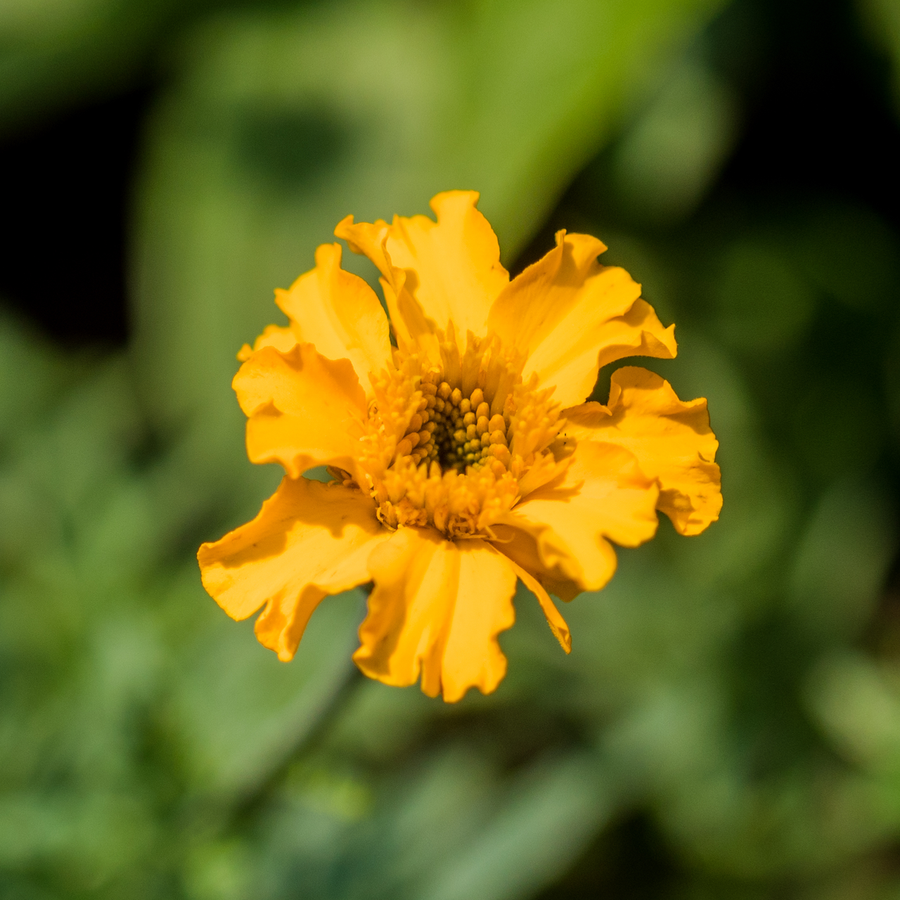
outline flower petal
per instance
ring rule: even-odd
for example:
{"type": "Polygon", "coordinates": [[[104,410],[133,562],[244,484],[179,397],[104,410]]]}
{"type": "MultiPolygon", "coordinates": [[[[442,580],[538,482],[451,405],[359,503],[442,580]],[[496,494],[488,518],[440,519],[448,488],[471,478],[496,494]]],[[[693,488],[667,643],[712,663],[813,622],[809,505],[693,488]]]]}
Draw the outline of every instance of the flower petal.
{"type": "Polygon", "coordinates": [[[530,533],[505,523],[495,523],[490,527],[493,534],[492,544],[514,564],[534,577],[546,591],[567,602],[575,598],[582,590],[581,586],[569,578],[557,565],[549,566],[544,563],[539,552],[537,539],[530,533]]]}
{"type": "Polygon", "coordinates": [[[636,546],[652,537],[657,527],[656,506],[658,491],[657,483],[642,472],[633,454],[615,445],[586,441],[577,445],[570,466],[559,480],[531,494],[504,517],[503,522],[531,534],[536,539],[538,554],[543,565],[550,569],[558,568],[565,576],[587,590],[598,590],[606,584],[615,572],[616,556],[609,539],[623,546],[636,546]]]}
{"type": "Polygon", "coordinates": [[[486,694],[494,691],[506,672],[506,660],[498,645],[497,635],[513,625],[515,616],[512,600],[517,579],[510,562],[488,544],[479,540],[451,542],[432,529],[402,528],[372,554],[369,565],[375,586],[369,599],[369,612],[360,629],[361,646],[353,656],[363,673],[387,684],[402,686],[414,683],[421,673],[422,690],[431,697],[442,691],[446,702],[457,702],[471,686],[486,694]]]}
{"type": "Polygon", "coordinates": [[[487,325],[507,344],[526,354],[525,377],[537,372],[542,387],[555,387],[554,399],[565,407],[580,403],[591,393],[601,366],[626,356],[641,355],[665,358],[675,357],[674,325],[664,329],[650,306],[640,298],[640,288],[622,268],[601,266],[595,258],[607,247],[589,235],[557,233],[557,247],[514,279],[497,299],[490,311],[487,325]]]}
{"type": "Polygon", "coordinates": [[[385,221],[380,219],[373,223],[361,222],[355,223],[352,213],[339,222],[334,231],[335,236],[346,241],[352,252],[368,257],[376,266],[384,277],[393,284],[395,278],[396,270],[386,249],[386,245],[392,227],[385,221]]]}
{"type": "Polygon", "coordinates": [[[552,632],[564,650],[568,655],[571,651],[571,634],[569,628],[544,587],[537,578],[525,569],[510,560],[516,574],[537,598],[550,628],[552,632]]]}
{"type": "Polygon", "coordinates": [[[352,216],[340,223],[334,234],[346,240],[354,251],[364,253],[377,265],[389,282],[396,282],[391,267],[405,271],[407,289],[438,328],[444,330],[453,322],[459,339],[464,343],[469,330],[480,336],[485,333],[488,312],[497,295],[508,285],[509,275],[501,264],[498,241],[487,220],[476,208],[479,193],[472,191],[450,191],[435,195],[430,204],[437,217],[437,222],[425,216],[395,217],[390,227],[384,222],[352,224],[352,216]]]}
{"type": "Polygon", "coordinates": [[[439,366],[441,362],[440,345],[438,337],[418,302],[405,287],[406,276],[403,271],[397,269],[393,283],[384,277],[380,279],[393,330],[400,350],[408,354],[418,353],[435,365],[439,366]]]}
{"type": "Polygon", "coordinates": [[[274,495],[264,503],[257,517],[215,542],[203,544],[198,554],[204,588],[233,619],[244,620],[265,604],[265,610],[255,625],[260,642],[277,652],[281,660],[292,659],[310,616],[324,596],[338,593],[370,580],[367,563],[371,550],[390,535],[375,518],[373,503],[359,490],[336,484],[326,484],[303,478],[285,478],[274,495]]]}
{"type": "Polygon", "coordinates": [[[427,318],[420,304],[406,288],[407,275],[405,271],[393,265],[386,246],[391,227],[381,219],[374,223],[354,223],[352,214],[340,222],[335,230],[336,236],[345,239],[353,252],[367,256],[382,272],[381,283],[392,329],[399,349],[407,353],[421,352],[434,363],[440,363],[440,355],[433,322],[427,318]]]}
{"type": "Polygon", "coordinates": [[[365,415],[365,398],[351,363],[346,359],[335,361],[324,358],[311,344],[298,344],[284,354],[271,345],[254,352],[240,368],[232,383],[241,406],[248,418],[246,437],[249,459],[255,463],[279,462],[290,477],[297,478],[310,468],[319,465],[336,465],[354,473],[359,452],[360,423],[365,415]]]}
{"type": "Polygon", "coordinates": [[[596,403],[588,403],[565,412],[567,423],[565,434],[579,441],[599,441],[615,444],[632,451],[645,474],[659,480],[660,492],[657,507],[671,519],[676,530],[683,535],[696,535],[718,518],[722,505],[720,469],[714,461],[718,443],[710,427],[706,399],[681,402],[668,382],[659,376],[640,367],[623,367],[612,374],[608,408],[596,403]]]}
{"type": "Polygon", "coordinates": [[[291,328],[272,324],[267,326],[255,341],[252,347],[248,344],[243,345],[237,355],[238,359],[243,362],[249,359],[253,353],[267,346],[271,346],[283,352],[289,352],[297,343],[297,339],[291,328]]]}
{"type": "Polygon", "coordinates": [[[316,251],[316,267],[296,280],[289,290],[276,290],[276,300],[281,309],[290,317],[297,342],[312,343],[321,355],[332,360],[350,358],[364,392],[370,393],[369,374],[387,368],[392,361],[387,318],[376,295],[365,281],[341,268],[342,247],[338,244],[322,244],[316,251]]]}

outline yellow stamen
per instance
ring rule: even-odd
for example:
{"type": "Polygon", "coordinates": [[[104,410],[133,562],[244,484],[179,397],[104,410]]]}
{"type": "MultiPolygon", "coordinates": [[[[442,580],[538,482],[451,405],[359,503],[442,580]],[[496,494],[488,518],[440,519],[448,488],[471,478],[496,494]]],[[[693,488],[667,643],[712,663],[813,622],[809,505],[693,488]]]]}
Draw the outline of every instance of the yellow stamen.
{"type": "Polygon", "coordinates": [[[504,354],[495,339],[476,339],[470,334],[465,353],[460,354],[454,339],[440,342],[442,369],[415,356],[395,351],[395,370],[372,375],[374,398],[369,410],[362,465],[380,520],[388,527],[432,525],[451,538],[490,535],[490,525],[512,507],[522,493],[522,479],[532,488],[556,474],[559,466],[551,448],[559,430],[558,407],[552,403],[549,392],[539,392],[533,379],[527,386],[521,379],[521,361],[504,354]]]}

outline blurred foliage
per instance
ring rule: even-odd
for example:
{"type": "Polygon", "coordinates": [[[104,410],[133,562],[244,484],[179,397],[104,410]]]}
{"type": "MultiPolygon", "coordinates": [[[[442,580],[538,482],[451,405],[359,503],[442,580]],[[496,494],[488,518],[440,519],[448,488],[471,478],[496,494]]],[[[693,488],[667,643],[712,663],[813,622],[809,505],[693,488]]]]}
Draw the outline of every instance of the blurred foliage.
{"type": "Polygon", "coordinates": [[[861,6],[868,25],[872,38],[880,44],[890,57],[893,71],[893,85],[896,105],[900,108],[900,6],[893,0],[860,0],[861,6]]]}
{"type": "MultiPolygon", "coordinates": [[[[703,0],[544,0],[463,3],[17,0],[0,6],[0,130],[9,131],[156,73],[163,86],[144,124],[132,236],[133,336],[126,350],[58,349],[9,312],[0,322],[0,896],[20,898],[423,900],[619,897],[880,899],[900,897],[900,603],[896,580],[900,398],[900,232],[862,200],[821,194],[777,202],[720,196],[716,182],[742,137],[743,87],[723,74],[722,4],[703,0]],[[639,280],[664,320],[679,323],[680,359],[655,366],[684,397],[708,396],[721,449],[726,504],[723,520],[698,539],[679,539],[665,524],[653,545],[622,553],[613,584],[566,607],[575,651],[562,655],[526,590],[517,598],[518,626],[502,638],[510,673],[496,694],[446,707],[419,694],[353,679],[349,657],[365,599],[361,590],[330,600],[316,613],[294,663],[282,665],[203,594],[194,559],[196,545],[247,519],[279,476],[245,462],[240,412],[228,389],[238,347],[277,316],[270,295],[312,264],[313,249],[348,211],[361,219],[422,211],[433,192],[476,186],[510,263],[546,251],[555,225],[598,233],[639,280]]],[[[860,16],[899,60],[895,5],[888,0],[868,0],[860,16]]]]}

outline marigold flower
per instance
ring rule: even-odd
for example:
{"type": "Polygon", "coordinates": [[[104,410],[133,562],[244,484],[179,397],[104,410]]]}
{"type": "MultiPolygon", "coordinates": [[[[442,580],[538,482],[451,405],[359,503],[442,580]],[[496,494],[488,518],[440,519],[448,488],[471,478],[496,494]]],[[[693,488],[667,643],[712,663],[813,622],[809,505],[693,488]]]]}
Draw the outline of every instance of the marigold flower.
{"type": "Polygon", "coordinates": [[[664,328],[626,271],[596,262],[606,247],[590,235],[558,233],[554,249],[511,281],[500,263],[497,238],[476,206],[476,192],[446,192],[431,200],[438,221],[422,216],[363,224],[344,218],[334,233],[378,266],[390,321],[368,283],[342,269],[340,244],[319,246],[315,266],[275,299],[290,321],[288,327],[271,326],[238,356],[244,362],[232,383],[248,420],[246,440],[251,462],[282,464],[287,476],[254,520],[199,550],[204,587],[232,618],[243,619],[264,608],[254,627],[259,640],[285,660],[292,659],[311,614],[324,597],[373,581],[355,662],[366,675],[394,686],[420,682],[425,694],[458,701],[470,687],[493,692],[507,670],[497,635],[512,626],[517,578],[532,591],[565,652],[571,649],[570,631],[552,600],[604,587],[616,569],[613,543],[632,548],[654,536],[660,509],[683,535],[698,534],[717,518],[721,507],[720,477],[705,399],[681,402],[665,380],[643,368],[623,367],[614,373],[607,405],[587,401],[600,367],[626,356],[675,357],[674,326],[664,328]],[[305,471],[328,465],[331,483],[306,479],[305,471]]]}

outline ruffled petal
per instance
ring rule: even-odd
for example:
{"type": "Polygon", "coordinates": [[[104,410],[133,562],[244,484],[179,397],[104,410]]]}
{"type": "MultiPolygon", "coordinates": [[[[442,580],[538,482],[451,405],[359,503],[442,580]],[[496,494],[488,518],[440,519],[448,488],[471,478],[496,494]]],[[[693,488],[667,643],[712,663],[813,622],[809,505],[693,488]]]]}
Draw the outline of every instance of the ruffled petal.
{"type": "Polygon", "coordinates": [[[410,686],[421,676],[422,690],[431,697],[441,692],[446,702],[457,702],[471,686],[485,694],[493,692],[506,673],[506,660],[498,645],[497,636],[513,625],[515,616],[512,602],[517,577],[509,561],[490,545],[480,540],[450,542],[432,529],[402,528],[372,554],[368,563],[375,586],[369,599],[369,612],[360,629],[361,645],[353,657],[364,674],[390,685],[410,686]]]}
{"type": "Polygon", "coordinates": [[[437,337],[434,332],[434,325],[426,316],[421,306],[406,287],[407,276],[404,270],[393,265],[386,246],[391,227],[381,219],[374,223],[354,223],[351,215],[340,222],[335,230],[335,235],[346,240],[352,251],[366,256],[375,263],[382,275],[380,281],[389,315],[390,325],[400,350],[410,354],[420,352],[435,364],[440,362],[437,337]]]}
{"type": "Polygon", "coordinates": [[[371,550],[390,536],[377,520],[372,502],[358,489],[300,478],[285,478],[274,495],[264,503],[260,512],[254,519],[215,542],[202,545],[198,554],[204,588],[233,619],[244,620],[265,604],[265,609],[255,625],[260,642],[278,653],[279,658],[286,661],[293,657],[310,616],[324,596],[338,593],[370,580],[367,563],[371,550]]]}
{"type": "Polygon", "coordinates": [[[311,344],[298,344],[284,354],[270,345],[253,353],[241,367],[232,383],[241,406],[248,418],[246,436],[248,456],[255,463],[279,462],[290,477],[297,478],[310,468],[320,465],[336,465],[355,473],[361,427],[366,410],[365,396],[350,361],[346,359],[334,361],[324,358],[311,344]]]}
{"type": "Polygon", "coordinates": [[[621,447],[593,442],[584,442],[577,445],[570,466],[559,480],[531,494],[504,517],[503,522],[529,534],[535,539],[540,562],[548,569],[558,569],[568,578],[587,590],[598,590],[606,584],[615,572],[616,556],[610,540],[623,546],[636,546],[652,537],[657,527],[656,506],[659,486],[642,472],[634,455],[621,447]]]}
{"type": "Polygon", "coordinates": [[[380,279],[390,317],[390,321],[400,350],[408,354],[418,353],[433,365],[440,366],[441,362],[440,345],[439,340],[420,305],[405,287],[405,272],[396,269],[393,283],[386,278],[380,279]]]}
{"type": "Polygon", "coordinates": [[[550,597],[547,591],[538,579],[527,570],[510,560],[516,574],[537,598],[544,614],[551,631],[567,654],[571,653],[571,634],[567,624],[550,597]]]}
{"type": "Polygon", "coordinates": [[[236,357],[242,362],[248,360],[253,353],[265,347],[274,347],[282,352],[289,352],[297,343],[297,339],[290,326],[285,327],[272,324],[267,326],[262,333],[255,341],[252,347],[248,344],[243,344],[236,357]]]}
{"type": "Polygon", "coordinates": [[[503,523],[496,523],[491,526],[493,536],[491,543],[513,563],[533,576],[546,591],[567,602],[575,598],[582,590],[581,585],[571,580],[559,566],[545,564],[538,549],[537,539],[531,533],[503,523]]]}
{"type": "Polygon", "coordinates": [[[334,231],[335,236],[346,241],[352,252],[369,258],[389,282],[394,283],[397,268],[392,264],[386,245],[392,228],[388,223],[380,219],[373,223],[361,222],[355,223],[352,213],[339,222],[334,231]]]}
{"type": "Polygon", "coordinates": [[[367,255],[379,268],[387,280],[396,288],[394,268],[405,272],[406,287],[438,329],[446,330],[452,320],[459,339],[464,342],[469,329],[478,336],[485,334],[488,312],[492,303],[509,282],[508,273],[500,263],[499,244],[491,226],[476,207],[479,194],[473,191],[450,191],[435,195],[430,204],[437,217],[437,222],[425,216],[395,217],[391,226],[384,222],[353,224],[351,216],[341,222],[335,232],[338,237],[345,239],[353,250],[367,255]]]}
{"type": "Polygon", "coordinates": [[[293,332],[298,342],[313,344],[321,355],[331,360],[350,359],[364,391],[368,394],[371,388],[369,374],[387,368],[392,361],[387,318],[376,295],[365,281],[341,268],[342,250],[340,244],[323,244],[316,251],[316,267],[296,280],[289,290],[276,290],[276,302],[291,319],[293,332]]]}
{"type": "Polygon", "coordinates": [[[664,329],[650,306],[640,298],[640,288],[622,268],[601,266],[596,259],[607,247],[589,235],[557,233],[557,246],[513,280],[497,299],[488,316],[488,326],[507,346],[513,346],[526,355],[525,378],[536,372],[543,387],[555,387],[554,399],[565,407],[582,402],[594,388],[599,368],[622,357],[638,355],[667,358],[675,357],[674,325],[664,329]]]}
{"type": "Polygon", "coordinates": [[[595,403],[588,403],[566,411],[567,426],[564,434],[580,441],[602,441],[626,448],[634,454],[644,472],[659,481],[660,493],[657,507],[671,519],[676,530],[682,535],[696,535],[717,520],[722,506],[720,467],[714,462],[718,443],[710,427],[707,401],[701,398],[686,402],[680,401],[669,383],[654,373],[639,367],[624,367],[613,373],[608,407],[595,403]]]}

